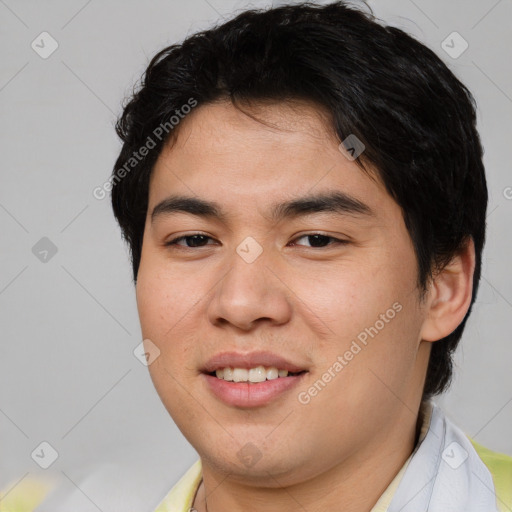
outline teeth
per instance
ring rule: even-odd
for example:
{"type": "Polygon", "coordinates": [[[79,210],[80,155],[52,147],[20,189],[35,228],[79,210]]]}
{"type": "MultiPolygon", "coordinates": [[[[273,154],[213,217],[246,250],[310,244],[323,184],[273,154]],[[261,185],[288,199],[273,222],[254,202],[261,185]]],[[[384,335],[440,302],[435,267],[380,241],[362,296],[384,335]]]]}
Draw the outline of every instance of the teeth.
{"type": "Polygon", "coordinates": [[[278,369],[274,367],[270,367],[267,371],[266,376],[268,380],[273,380],[278,378],[278,369]]]}
{"type": "Polygon", "coordinates": [[[248,380],[251,382],[262,382],[266,380],[267,378],[267,372],[263,366],[258,366],[260,367],[253,368],[248,371],[248,380]]]}
{"type": "Polygon", "coordinates": [[[264,365],[249,369],[237,368],[232,368],[228,367],[220,369],[217,369],[215,373],[217,378],[228,381],[241,382],[251,382],[255,383],[262,382],[266,380],[271,380],[288,376],[289,372],[286,370],[279,369],[275,367],[271,367],[265,368],[264,365]]]}
{"type": "Polygon", "coordinates": [[[248,370],[235,368],[234,370],[233,368],[233,381],[236,382],[241,382],[246,381],[248,380],[249,372],[248,370]]]}

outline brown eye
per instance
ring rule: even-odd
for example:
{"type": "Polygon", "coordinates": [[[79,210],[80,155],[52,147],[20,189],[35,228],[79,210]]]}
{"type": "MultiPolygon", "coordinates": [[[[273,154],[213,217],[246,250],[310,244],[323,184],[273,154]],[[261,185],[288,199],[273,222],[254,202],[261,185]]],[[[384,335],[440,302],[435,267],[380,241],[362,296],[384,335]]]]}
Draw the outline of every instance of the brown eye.
{"type": "Polygon", "coordinates": [[[329,244],[330,241],[334,241],[334,245],[349,243],[347,241],[338,239],[327,235],[317,233],[315,234],[310,234],[302,235],[294,240],[299,240],[303,238],[309,239],[308,240],[310,247],[317,248],[323,248],[333,244],[329,244]]]}
{"type": "Polygon", "coordinates": [[[192,248],[201,247],[207,245],[207,240],[212,240],[212,238],[206,235],[202,234],[194,234],[190,235],[181,236],[171,240],[164,245],[171,246],[175,245],[187,248],[192,248]],[[185,240],[185,245],[178,243],[185,240]]]}

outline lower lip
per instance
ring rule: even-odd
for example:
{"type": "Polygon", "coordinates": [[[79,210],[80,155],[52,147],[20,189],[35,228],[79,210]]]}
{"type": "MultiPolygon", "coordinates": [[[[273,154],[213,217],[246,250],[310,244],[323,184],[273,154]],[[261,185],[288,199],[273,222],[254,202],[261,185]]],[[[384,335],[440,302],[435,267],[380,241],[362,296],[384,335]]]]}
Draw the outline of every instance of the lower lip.
{"type": "Polygon", "coordinates": [[[208,374],[202,374],[214,395],[225,403],[229,405],[240,407],[255,407],[264,406],[279,396],[297,386],[307,372],[294,376],[281,377],[257,383],[239,382],[229,382],[208,374]]]}

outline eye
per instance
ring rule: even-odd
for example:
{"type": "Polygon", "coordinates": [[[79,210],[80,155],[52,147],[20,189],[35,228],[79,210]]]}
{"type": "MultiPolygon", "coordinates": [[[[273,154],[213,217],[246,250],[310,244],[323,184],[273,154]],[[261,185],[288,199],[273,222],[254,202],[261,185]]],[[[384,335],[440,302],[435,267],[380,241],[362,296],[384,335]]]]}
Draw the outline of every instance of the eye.
{"type": "MultiPolygon", "coordinates": [[[[184,235],[175,238],[165,243],[165,246],[178,246],[186,249],[189,248],[198,248],[213,244],[206,243],[210,240],[214,240],[213,238],[201,233],[195,233],[188,235],[184,235]],[[180,242],[185,242],[184,244],[180,242]]],[[[296,244],[295,242],[304,238],[310,243],[309,247],[316,248],[322,248],[330,246],[348,244],[348,241],[319,233],[313,233],[309,234],[303,235],[295,239],[292,243],[292,245],[303,245],[301,244],[296,244]]]]}
{"type": "Polygon", "coordinates": [[[199,233],[194,234],[181,236],[173,239],[165,243],[166,246],[172,246],[174,245],[187,248],[192,248],[201,247],[209,244],[203,243],[209,240],[213,240],[212,238],[206,235],[199,233]],[[185,241],[185,245],[178,243],[184,241],[185,241]]]}
{"type": "Polygon", "coordinates": [[[334,241],[334,245],[344,244],[348,244],[348,241],[335,238],[335,237],[330,236],[319,233],[312,233],[310,234],[303,235],[295,239],[295,241],[304,238],[308,239],[308,242],[311,244],[310,247],[317,248],[321,248],[325,247],[329,245],[329,241],[334,241]]]}

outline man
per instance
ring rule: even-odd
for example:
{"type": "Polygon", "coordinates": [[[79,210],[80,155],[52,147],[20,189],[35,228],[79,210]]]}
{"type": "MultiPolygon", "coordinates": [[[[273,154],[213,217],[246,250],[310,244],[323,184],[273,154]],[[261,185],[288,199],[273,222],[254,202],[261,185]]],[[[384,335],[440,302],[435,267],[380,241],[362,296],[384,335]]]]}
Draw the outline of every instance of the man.
{"type": "Polygon", "coordinates": [[[130,246],[139,315],[151,377],[166,409],[201,457],[162,500],[157,512],[286,511],[492,512],[512,510],[512,458],[491,452],[468,439],[430,399],[448,387],[452,373],[451,355],[457,347],[477,292],[485,233],[487,190],[472,96],[434,53],[399,29],[380,25],[373,17],[339,2],[324,6],[298,5],[246,13],[158,53],[149,65],[142,86],[127,105],[116,129],[124,144],[112,174],[112,205],[123,235],[130,246]]]}
{"type": "Polygon", "coordinates": [[[151,376],[164,405],[201,458],[163,500],[158,510],[236,511],[319,510],[368,511],[508,511],[512,505],[512,460],[473,444],[429,399],[447,388],[452,373],[451,356],[460,339],[477,292],[485,233],[487,192],[472,95],[431,51],[398,29],[380,25],[370,16],[338,2],[326,6],[298,5],[244,13],[218,27],[190,37],[153,57],[142,86],[127,106],[116,128],[125,144],[113,170],[113,210],[131,250],[138,308],[151,376]]]}

